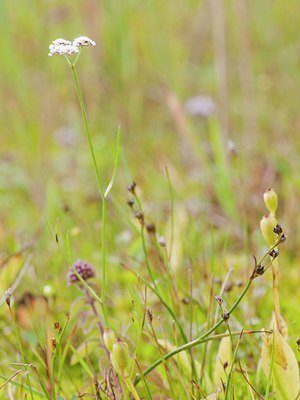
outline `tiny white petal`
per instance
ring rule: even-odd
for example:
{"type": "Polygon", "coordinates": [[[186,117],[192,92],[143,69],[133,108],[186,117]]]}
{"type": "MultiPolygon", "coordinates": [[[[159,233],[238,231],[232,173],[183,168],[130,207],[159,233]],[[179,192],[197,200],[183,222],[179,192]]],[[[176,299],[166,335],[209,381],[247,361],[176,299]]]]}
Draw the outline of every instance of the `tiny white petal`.
{"type": "Polygon", "coordinates": [[[59,38],[55,40],[51,43],[54,45],[68,45],[72,44],[71,41],[63,39],[64,38],[59,38]]]}
{"type": "Polygon", "coordinates": [[[88,37],[86,36],[79,36],[73,40],[73,45],[78,47],[87,46],[95,46],[96,44],[97,43],[88,37]]]}
{"type": "Polygon", "coordinates": [[[57,39],[50,44],[49,48],[49,52],[48,54],[51,58],[54,54],[61,55],[71,55],[74,53],[78,53],[79,51],[78,47],[73,45],[70,41],[67,41],[63,39],[57,39]]]}

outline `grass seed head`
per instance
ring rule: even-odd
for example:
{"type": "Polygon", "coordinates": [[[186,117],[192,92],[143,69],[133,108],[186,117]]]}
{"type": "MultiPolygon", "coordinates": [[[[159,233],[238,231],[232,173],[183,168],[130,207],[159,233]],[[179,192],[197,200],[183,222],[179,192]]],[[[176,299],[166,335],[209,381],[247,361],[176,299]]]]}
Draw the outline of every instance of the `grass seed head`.
{"type": "Polygon", "coordinates": [[[147,232],[150,234],[153,234],[153,236],[156,232],[156,227],[154,223],[150,223],[146,225],[147,232]]]}
{"type": "Polygon", "coordinates": [[[139,221],[142,226],[143,226],[145,221],[144,220],[144,214],[142,212],[138,211],[136,213],[135,211],[134,217],[139,221]]]}
{"type": "Polygon", "coordinates": [[[131,208],[133,208],[134,204],[134,200],[132,198],[127,200],[127,205],[131,208]]]}
{"type": "Polygon", "coordinates": [[[6,289],[5,295],[5,299],[6,303],[8,306],[9,308],[10,306],[12,297],[10,287],[7,291],[6,289]]]}
{"type": "Polygon", "coordinates": [[[51,343],[54,350],[56,348],[57,342],[55,337],[53,337],[51,339],[51,343]]]}
{"type": "Polygon", "coordinates": [[[133,181],[127,186],[128,191],[133,194],[135,194],[136,183],[137,182],[133,181]]]}

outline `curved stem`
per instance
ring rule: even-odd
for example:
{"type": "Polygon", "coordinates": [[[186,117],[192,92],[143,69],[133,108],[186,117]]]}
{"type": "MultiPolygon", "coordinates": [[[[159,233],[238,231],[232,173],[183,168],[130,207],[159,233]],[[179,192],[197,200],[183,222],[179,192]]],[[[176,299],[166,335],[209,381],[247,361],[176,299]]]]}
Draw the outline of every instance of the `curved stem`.
{"type": "MultiPolygon", "coordinates": [[[[170,352],[164,355],[164,356],[157,360],[149,367],[143,372],[143,376],[146,376],[148,374],[159,365],[164,361],[185,350],[187,350],[204,342],[212,332],[213,333],[224,321],[222,317],[216,324],[211,327],[208,331],[198,338],[185,344],[170,352]]],[[[229,316],[233,312],[242,300],[248,291],[251,285],[253,280],[250,278],[247,284],[239,297],[236,301],[232,306],[228,312],[229,316]]],[[[138,383],[140,379],[140,375],[136,380],[136,383],[138,383]]]]}
{"type": "Polygon", "coordinates": [[[282,328],[280,312],[279,291],[278,293],[279,270],[278,261],[277,259],[272,262],[272,266],[273,286],[273,293],[274,311],[277,328],[278,329],[281,334],[282,332],[282,328]]]}
{"type": "MultiPolygon", "coordinates": [[[[185,344],[164,355],[164,356],[157,360],[150,366],[146,369],[142,375],[145,376],[149,373],[164,361],[185,350],[187,350],[202,343],[206,341],[210,334],[214,332],[225,320],[221,318],[205,333],[201,336],[196,339],[185,344]]],[[[240,303],[248,291],[254,279],[259,276],[263,274],[266,270],[262,265],[262,263],[266,258],[269,254],[271,250],[275,248],[283,242],[280,237],[274,245],[270,247],[266,253],[262,256],[258,262],[257,262],[255,258],[255,266],[253,271],[249,279],[247,284],[238,298],[228,311],[227,313],[229,317],[237,307],[240,303]]],[[[135,382],[136,384],[140,381],[140,376],[138,376],[135,382]]]]}

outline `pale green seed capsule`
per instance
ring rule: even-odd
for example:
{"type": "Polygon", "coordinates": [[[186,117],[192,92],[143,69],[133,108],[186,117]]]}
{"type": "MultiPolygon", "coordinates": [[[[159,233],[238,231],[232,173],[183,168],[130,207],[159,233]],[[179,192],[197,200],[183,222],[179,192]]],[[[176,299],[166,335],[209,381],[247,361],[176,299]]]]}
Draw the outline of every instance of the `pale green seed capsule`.
{"type": "Polygon", "coordinates": [[[213,374],[213,380],[216,385],[223,381],[224,382],[226,382],[227,378],[228,371],[230,370],[233,356],[232,353],[232,347],[230,337],[223,337],[220,342],[213,374]]]}
{"type": "Polygon", "coordinates": [[[269,214],[267,214],[261,219],[260,224],[261,231],[265,241],[266,241],[267,245],[271,247],[275,244],[277,239],[277,235],[275,234],[274,229],[275,228],[277,224],[277,220],[276,219],[273,215],[269,214]]]}
{"type": "Polygon", "coordinates": [[[120,339],[117,339],[115,343],[113,344],[111,353],[110,355],[112,364],[116,372],[120,375],[124,376],[128,374],[131,360],[127,344],[120,339]]]}
{"type": "Polygon", "coordinates": [[[292,349],[282,335],[275,329],[273,335],[262,334],[263,341],[261,358],[263,370],[268,378],[270,374],[271,363],[272,365],[272,373],[274,389],[276,394],[276,399],[281,400],[285,400],[296,399],[300,389],[299,369],[297,359],[292,349]]]}
{"type": "Polygon", "coordinates": [[[275,217],[277,208],[278,206],[278,198],[276,193],[274,190],[274,189],[269,188],[264,194],[263,196],[265,205],[271,214],[272,215],[275,217]]]}
{"type": "Polygon", "coordinates": [[[104,343],[110,353],[112,352],[112,348],[114,343],[115,343],[117,339],[114,332],[110,329],[108,328],[104,330],[103,337],[104,343]]]}

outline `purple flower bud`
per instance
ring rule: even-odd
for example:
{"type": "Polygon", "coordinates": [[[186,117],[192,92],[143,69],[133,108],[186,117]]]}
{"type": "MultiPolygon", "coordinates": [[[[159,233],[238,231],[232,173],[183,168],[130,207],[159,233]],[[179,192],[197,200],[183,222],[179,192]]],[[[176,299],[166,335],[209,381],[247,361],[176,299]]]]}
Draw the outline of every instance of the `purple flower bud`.
{"type": "MultiPolygon", "coordinates": [[[[77,260],[73,265],[73,266],[83,279],[86,280],[95,276],[95,270],[93,266],[87,262],[81,261],[82,260],[77,260]]],[[[68,279],[68,283],[71,284],[79,281],[78,277],[76,275],[72,269],[70,268],[67,278],[68,279]]]]}

